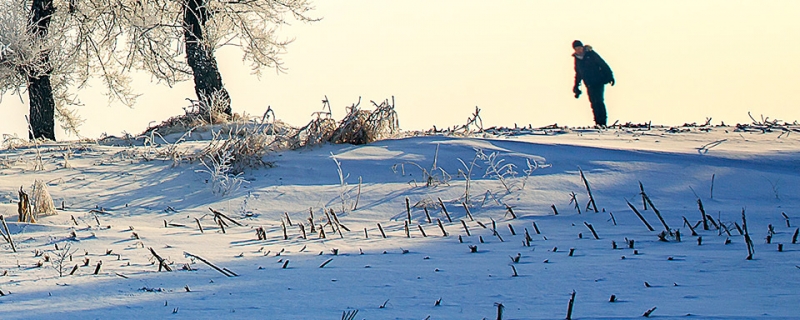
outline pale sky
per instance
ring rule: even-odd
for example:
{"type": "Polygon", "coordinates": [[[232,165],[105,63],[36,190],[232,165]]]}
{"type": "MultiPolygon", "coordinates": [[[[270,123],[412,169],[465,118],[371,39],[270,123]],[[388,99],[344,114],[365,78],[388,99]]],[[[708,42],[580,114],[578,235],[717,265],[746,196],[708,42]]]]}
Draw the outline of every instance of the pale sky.
{"type": "MultiPolygon", "coordinates": [[[[577,38],[594,47],[613,69],[618,84],[605,90],[610,122],[647,122],[668,125],[705,121],[706,117],[729,124],[750,122],[747,112],[788,121],[800,120],[800,104],[797,96],[800,72],[800,1],[695,1],[606,1],[344,0],[317,0],[315,14],[324,20],[311,24],[296,23],[281,30],[283,36],[297,38],[283,57],[288,73],[280,75],[268,69],[258,80],[234,49],[218,53],[223,80],[233,99],[234,111],[260,115],[271,105],[278,118],[298,127],[310,121],[312,112],[321,110],[323,97],[327,95],[334,108],[334,117],[341,120],[345,108],[362,97],[362,106],[394,96],[402,129],[425,129],[463,124],[478,105],[485,126],[544,125],[552,124],[581,126],[593,124],[587,94],[576,100],[571,93],[574,75],[571,42],[577,38]]],[[[106,98],[95,92],[84,91],[79,95],[86,105],[78,110],[86,122],[81,129],[82,137],[97,138],[100,134],[141,133],[151,122],[182,114],[187,98],[196,98],[190,81],[171,88],[150,83],[149,76],[139,76],[134,88],[143,94],[132,109],[118,104],[108,105],[106,98]]],[[[0,107],[0,133],[27,136],[24,119],[29,107],[14,96],[5,96],[0,107]]],[[[70,138],[57,126],[57,139],[70,138]]]]}

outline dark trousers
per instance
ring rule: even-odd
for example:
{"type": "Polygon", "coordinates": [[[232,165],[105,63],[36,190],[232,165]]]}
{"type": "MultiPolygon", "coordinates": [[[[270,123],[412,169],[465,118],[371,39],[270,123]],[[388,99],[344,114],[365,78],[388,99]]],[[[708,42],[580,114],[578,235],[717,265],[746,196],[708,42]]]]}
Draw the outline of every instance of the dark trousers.
{"type": "Polygon", "coordinates": [[[587,89],[589,98],[593,112],[596,125],[600,125],[604,126],[607,125],[607,117],[606,108],[604,102],[604,90],[605,86],[604,84],[592,85],[587,85],[587,89]]]}

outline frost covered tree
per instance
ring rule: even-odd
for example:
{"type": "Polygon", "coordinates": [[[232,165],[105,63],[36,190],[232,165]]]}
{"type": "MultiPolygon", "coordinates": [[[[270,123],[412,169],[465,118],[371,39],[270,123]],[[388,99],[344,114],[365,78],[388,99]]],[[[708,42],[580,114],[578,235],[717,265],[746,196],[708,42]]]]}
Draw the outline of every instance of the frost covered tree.
{"type": "Polygon", "coordinates": [[[54,122],[55,104],[52,92],[51,76],[53,69],[50,60],[50,44],[47,40],[47,32],[52,19],[53,9],[53,3],[49,0],[33,0],[26,11],[23,1],[3,1],[0,5],[0,88],[4,93],[8,90],[18,90],[23,86],[27,88],[30,106],[31,137],[54,139],[54,122]]]}
{"type": "Polygon", "coordinates": [[[55,139],[55,117],[60,118],[63,129],[76,133],[81,121],[69,107],[80,104],[73,91],[85,88],[92,75],[100,75],[110,97],[131,105],[135,96],[129,89],[129,81],[115,55],[118,42],[119,29],[92,7],[97,3],[72,0],[0,0],[0,94],[12,93],[20,95],[26,90],[29,98],[30,139],[55,139]]]}
{"type": "MultiPolygon", "coordinates": [[[[23,69],[22,73],[27,77],[27,86],[29,94],[30,104],[30,120],[32,128],[31,137],[39,136],[55,140],[53,127],[54,118],[55,104],[52,93],[53,89],[50,79],[50,75],[52,72],[48,51],[43,50],[33,55],[33,67],[28,70],[23,69]]],[[[28,28],[33,39],[41,39],[46,38],[54,10],[52,0],[35,0],[31,2],[31,10],[28,28]]]]}
{"type": "Polygon", "coordinates": [[[0,0],[0,94],[11,92],[19,95],[27,90],[30,106],[31,138],[55,139],[54,118],[58,116],[65,130],[76,132],[81,120],[67,107],[81,104],[74,93],[86,88],[90,79],[98,75],[110,100],[118,100],[130,106],[137,96],[131,92],[129,75],[132,70],[143,70],[169,85],[193,78],[201,112],[207,112],[213,108],[231,115],[230,98],[224,86],[214,54],[219,47],[238,46],[256,74],[269,67],[283,72],[280,56],[292,40],[278,39],[277,31],[280,26],[289,24],[290,17],[302,22],[316,21],[306,15],[313,8],[308,0],[9,0],[0,0]]]}
{"type": "Polygon", "coordinates": [[[109,2],[108,11],[114,14],[119,23],[127,27],[128,43],[126,66],[147,71],[157,79],[170,85],[192,77],[201,112],[208,112],[212,109],[232,115],[230,96],[224,86],[215,56],[216,50],[224,46],[236,46],[242,50],[244,60],[250,62],[253,71],[258,74],[265,68],[274,68],[280,72],[284,70],[279,56],[286,51],[286,47],[292,41],[279,39],[276,31],[283,25],[288,25],[290,17],[301,22],[309,22],[317,20],[307,15],[313,8],[308,0],[99,0],[109,2]]]}

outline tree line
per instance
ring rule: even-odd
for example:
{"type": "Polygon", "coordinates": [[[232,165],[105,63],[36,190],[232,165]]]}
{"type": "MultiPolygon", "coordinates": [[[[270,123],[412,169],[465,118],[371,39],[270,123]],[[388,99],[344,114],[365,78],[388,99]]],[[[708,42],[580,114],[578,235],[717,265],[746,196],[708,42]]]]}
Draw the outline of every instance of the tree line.
{"type": "Polygon", "coordinates": [[[74,110],[69,108],[80,104],[76,93],[87,86],[89,79],[100,78],[110,101],[119,101],[131,107],[138,95],[131,89],[129,72],[144,71],[161,83],[171,86],[180,81],[193,80],[199,112],[220,112],[231,116],[231,99],[223,83],[215,57],[216,50],[224,46],[237,46],[256,74],[269,67],[284,72],[280,55],[284,53],[291,39],[279,39],[276,28],[289,24],[289,18],[302,22],[317,21],[308,15],[313,8],[309,0],[0,0],[0,93],[27,94],[29,99],[29,139],[55,139],[55,119],[59,117],[65,130],[78,132],[74,110]]]}

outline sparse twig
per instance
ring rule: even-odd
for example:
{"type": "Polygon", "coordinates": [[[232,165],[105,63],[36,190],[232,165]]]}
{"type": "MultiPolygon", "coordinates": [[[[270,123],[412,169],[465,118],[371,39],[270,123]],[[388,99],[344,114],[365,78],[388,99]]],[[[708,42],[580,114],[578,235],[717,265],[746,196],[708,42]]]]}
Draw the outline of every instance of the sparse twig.
{"type": "Polygon", "coordinates": [[[356,199],[352,210],[354,211],[357,210],[358,204],[360,199],[362,184],[362,178],[360,175],[359,178],[357,193],[356,199]]]}
{"type": "MultiPolygon", "coordinates": [[[[713,199],[713,195],[715,179],[715,174],[716,173],[712,174],[710,190],[710,199],[713,199]]],[[[703,230],[707,230],[709,229],[705,229],[703,230]]]]}
{"type": "Polygon", "coordinates": [[[323,268],[333,260],[333,258],[329,258],[320,265],[319,268],[323,268]]]}
{"type": "Polygon", "coordinates": [[[507,212],[506,214],[510,214],[512,218],[512,219],[516,219],[517,217],[512,207],[506,204],[504,204],[506,208],[507,212]]]}
{"type": "Polygon", "coordinates": [[[342,320],[353,320],[358,313],[359,310],[355,309],[357,310],[348,310],[345,312],[344,310],[341,319],[342,320]]]}
{"type": "Polygon", "coordinates": [[[440,196],[439,198],[437,198],[442,210],[445,214],[449,222],[452,222],[452,220],[443,201],[442,200],[440,196]]]}
{"type": "Polygon", "coordinates": [[[580,176],[584,184],[589,197],[589,201],[586,206],[586,210],[588,211],[590,207],[591,206],[594,211],[594,212],[598,213],[599,211],[598,209],[590,187],[588,181],[585,176],[583,171],[579,167],[580,176]]]}
{"type": "MultiPolygon", "coordinates": [[[[498,320],[502,320],[505,307],[502,303],[495,303],[495,305],[497,308],[497,315],[496,319],[498,320]]],[[[514,276],[517,276],[517,274],[516,270],[513,265],[512,267],[514,270],[514,276]]]]}
{"type": "Polygon", "coordinates": [[[576,292],[573,290],[571,294],[571,296],[569,300],[567,313],[566,320],[571,320],[572,318],[572,316],[574,304],[576,292]]]}
{"type": "Polygon", "coordinates": [[[643,185],[641,181],[639,181],[640,193],[642,199],[643,209],[644,211],[648,210],[647,202],[646,201],[646,197],[643,185]]]}
{"type": "Polygon", "coordinates": [[[752,260],[754,255],[754,245],[752,240],[748,231],[745,212],[745,210],[743,207],[742,212],[742,223],[743,221],[742,227],[744,231],[744,236],[747,247],[748,252],[748,256],[745,258],[748,260],[752,260]]]}
{"type": "Polygon", "coordinates": [[[201,261],[202,262],[211,267],[217,271],[228,277],[233,277],[237,275],[226,268],[220,268],[213,264],[207,260],[201,257],[184,251],[184,255],[201,261]]]}
{"type": "Polygon", "coordinates": [[[505,159],[498,159],[498,152],[493,152],[488,155],[484,154],[482,150],[478,149],[477,152],[479,158],[484,161],[484,163],[487,167],[486,172],[484,176],[490,176],[496,178],[503,186],[507,193],[511,193],[511,185],[507,178],[512,178],[516,176],[517,172],[514,170],[516,166],[510,163],[505,163],[505,159]]]}
{"type": "Polygon", "coordinates": [[[10,245],[12,249],[12,251],[16,253],[17,251],[12,238],[11,234],[7,225],[6,221],[2,215],[0,215],[0,222],[2,222],[2,226],[5,233],[0,232],[1,233],[2,233],[3,237],[10,245]]]}
{"type": "Polygon", "coordinates": [[[166,271],[173,271],[163,258],[156,253],[152,247],[150,247],[149,250],[151,253],[157,260],[159,264],[158,268],[159,273],[163,267],[166,271]]]}
{"type": "Polygon", "coordinates": [[[51,259],[51,263],[53,267],[58,273],[59,277],[63,277],[68,267],[66,264],[68,260],[78,249],[71,250],[71,246],[68,242],[66,245],[59,249],[57,245],[56,250],[52,251],[53,256],[51,259]]]}
{"type": "Polygon", "coordinates": [[[654,205],[649,197],[645,193],[644,196],[647,201],[647,202],[653,210],[656,215],[664,227],[666,232],[670,233],[672,231],[671,230],[663,218],[659,211],[654,205]]]}
{"type": "Polygon", "coordinates": [[[639,212],[630,202],[626,200],[626,202],[628,205],[636,215],[645,225],[648,229],[650,231],[655,231],[654,229],[639,212]]]}
{"type": "Polygon", "coordinates": [[[584,224],[591,232],[593,236],[596,240],[599,240],[599,237],[597,233],[593,227],[593,225],[588,223],[589,222],[584,222],[584,224]]]}
{"type": "Polygon", "coordinates": [[[213,214],[214,212],[215,217],[217,220],[221,220],[220,217],[225,219],[237,225],[238,226],[243,226],[242,224],[232,219],[219,211],[209,207],[209,209],[213,214]]]}
{"type": "Polygon", "coordinates": [[[705,231],[709,230],[708,221],[708,219],[703,206],[702,200],[698,198],[697,201],[698,207],[700,212],[702,216],[703,227],[705,231]]]}
{"type": "Polygon", "coordinates": [[[691,230],[692,236],[697,236],[697,234],[690,222],[689,222],[685,216],[683,216],[684,224],[691,230]]]}
{"type": "Polygon", "coordinates": [[[578,213],[579,214],[581,214],[581,211],[579,203],[577,199],[577,195],[575,192],[571,192],[570,195],[570,204],[573,204],[574,206],[574,207],[578,213]]]}

